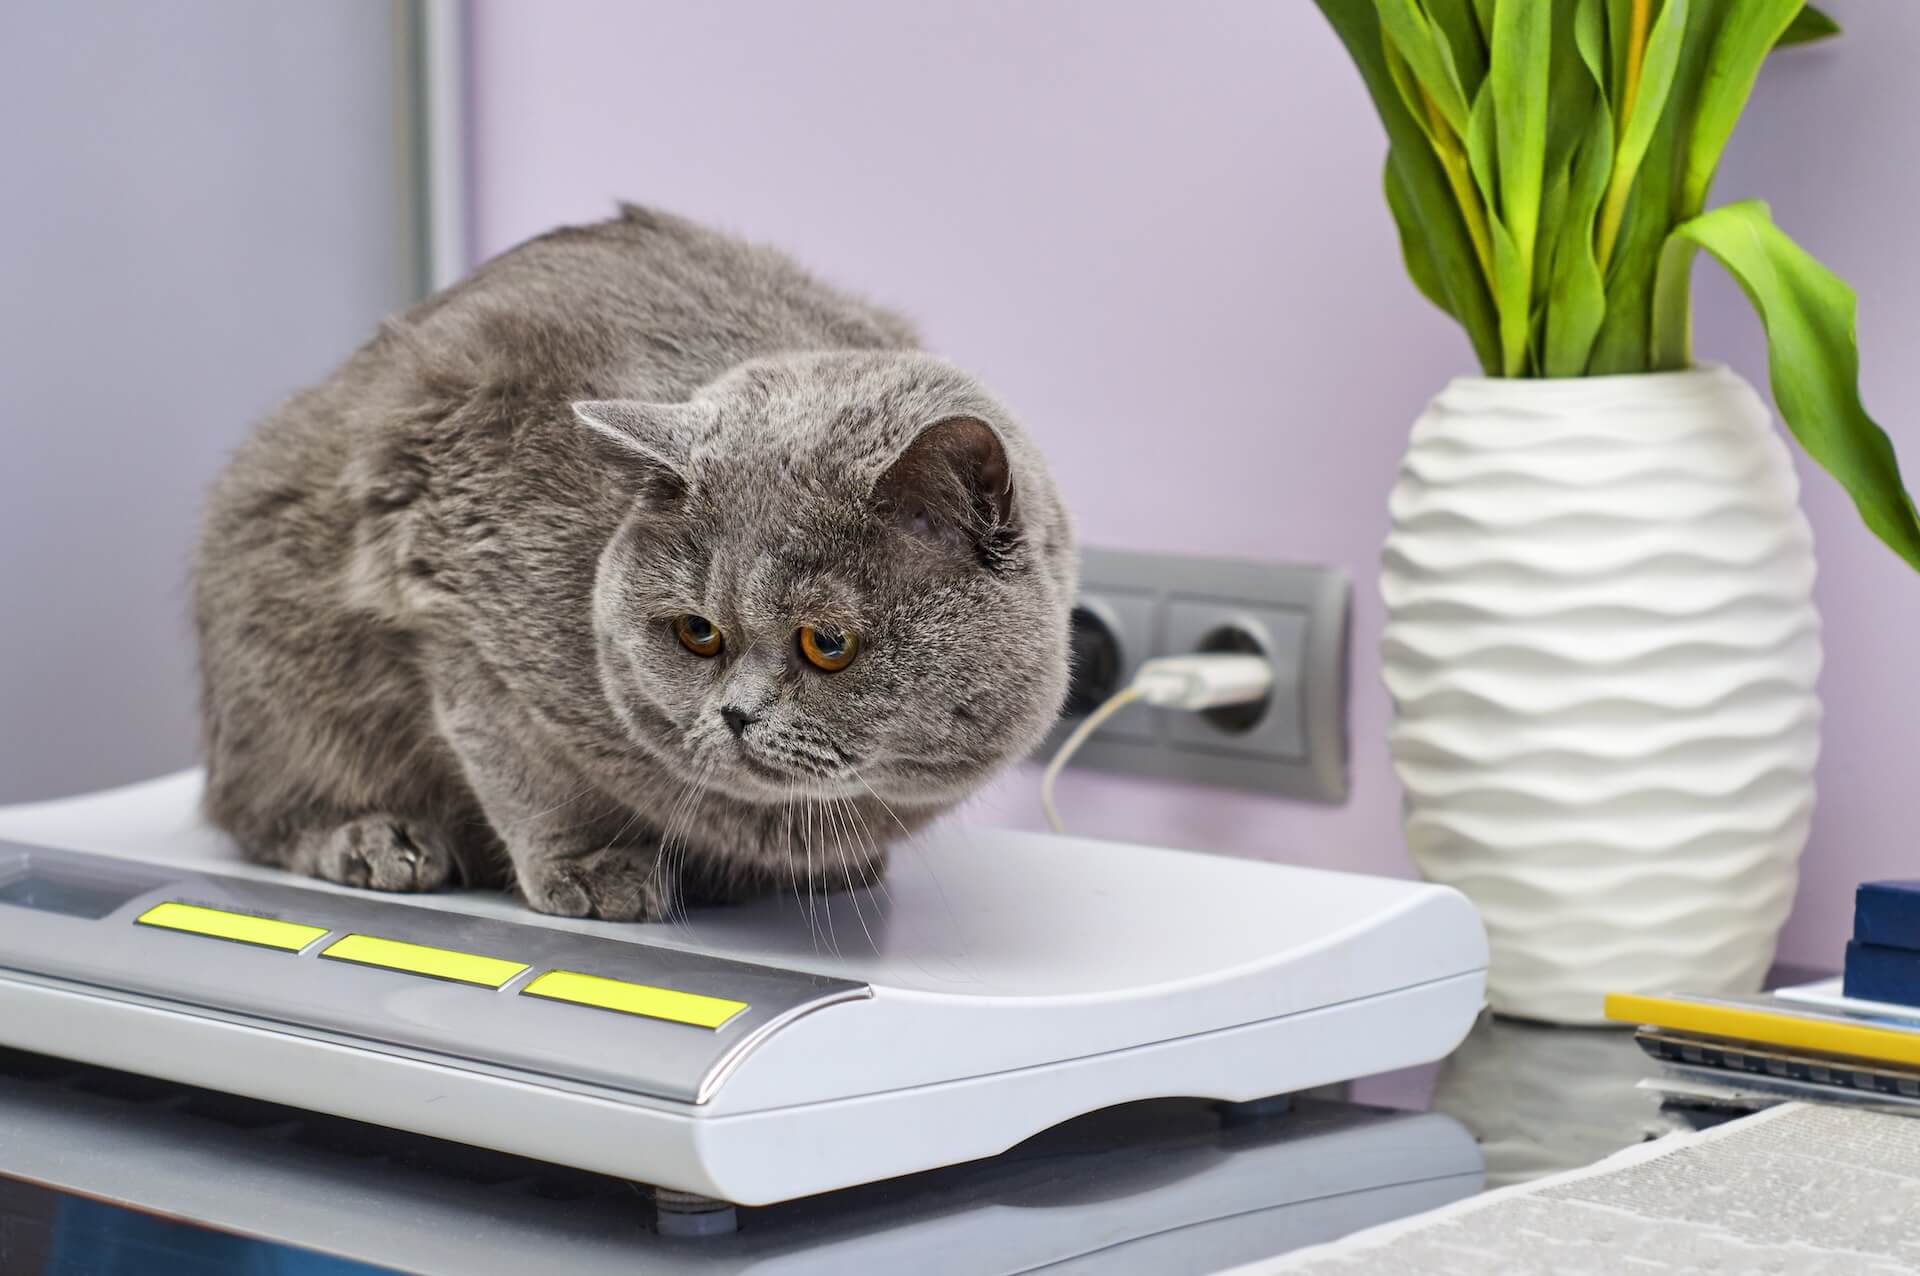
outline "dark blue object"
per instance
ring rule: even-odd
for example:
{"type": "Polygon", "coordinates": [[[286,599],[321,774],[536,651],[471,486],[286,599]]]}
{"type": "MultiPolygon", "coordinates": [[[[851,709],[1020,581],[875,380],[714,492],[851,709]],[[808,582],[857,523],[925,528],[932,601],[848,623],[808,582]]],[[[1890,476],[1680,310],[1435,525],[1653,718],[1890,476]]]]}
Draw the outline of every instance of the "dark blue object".
{"type": "Polygon", "coordinates": [[[1861,943],[1901,949],[1920,950],[1920,880],[1866,882],[1857,889],[1853,939],[1861,943]]]}
{"type": "Polygon", "coordinates": [[[1920,1006],[1920,951],[1861,943],[1855,939],[1847,945],[1844,979],[1844,992],[1847,997],[1912,1006],[1920,1006]]]}

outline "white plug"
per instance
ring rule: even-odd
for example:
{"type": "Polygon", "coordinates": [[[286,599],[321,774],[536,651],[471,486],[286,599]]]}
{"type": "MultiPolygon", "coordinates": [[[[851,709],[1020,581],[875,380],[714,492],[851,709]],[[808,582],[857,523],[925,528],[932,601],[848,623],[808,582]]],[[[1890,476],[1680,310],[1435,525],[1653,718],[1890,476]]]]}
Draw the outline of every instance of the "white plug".
{"type": "Polygon", "coordinates": [[[1095,730],[1126,705],[1140,700],[1156,707],[1197,711],[1258,701],[1268,696],[1274,680],[1272,666],[1265,657],[1242,653],[1212,652],[1159,658],[1145,662],[1130,685],[1116,693],[1089,715],[1062,744],[1043,774],[1040,798],[1050,826],[1056,833],[1065,832],[1053,796],[1055,782],[1069,759],[1095,730]]]}
{"type": "Polygon", "coordinates": [[[1139,698],[1154,706],[1197,711],[1258,701],[1268,694],[1274,681],[1271,663],[1263,656],[1235,653],[1199,653],[1151,660],[1143,663],[1132,684],[1140,690],[1139,698]]]}

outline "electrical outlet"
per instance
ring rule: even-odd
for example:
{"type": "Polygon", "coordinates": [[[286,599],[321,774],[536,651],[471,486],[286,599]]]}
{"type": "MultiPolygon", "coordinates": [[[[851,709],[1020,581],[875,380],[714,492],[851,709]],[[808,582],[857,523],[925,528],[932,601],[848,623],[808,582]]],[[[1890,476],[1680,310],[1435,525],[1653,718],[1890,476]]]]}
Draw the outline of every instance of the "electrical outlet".
{"type": "MultiPolygon", "coordinates": [[[[1247,651],[1265,655],[1274,667],[1274,686],[1263,704],[1196,713],[1135,705],[1123,710],[1087,740],[1070,764],[1152,777],[1245,788],[1331,803],[1344,801],[1347,791],[1346,703],[1349,584],[1343,571],[1328,567],[1195,558],[1088,548],[1083,550],[1079,605],[1090,643],[1104,629],[1118,646],[1116,688],[1127,684],[1148,658],[1206,650],[1247,651]]],[[[1042,748],[1042,758],[1058,746],[1091,705],[1081,705],[1079,714],[1063,717],[1042,748]]]]}
{"type": "MultiPolygon", "coordinates": [[[[1158,599],[1153,593],[1116,588],[1086,589],[1084,582],[1076,604],[1110,630],[1119,647],[1118,674],[1111,689],[1116,691],[1130,683],[1149,656],[1157,624],[1158,599]]],[[[1100,733],[1148,744],[1155,742],[1155,726],[1148,706],[1137,704],[1122,709],[1104,724],[1100,733]]],[[[1088,704],[1082,712],[1091,711],[1097,704],[1088,704]]]]}
{"type": "Polygon", "coordinates": [[[1171,744],[1200,750],[1261,755],[1285,762],[1301,762],[1307,753],[1307,727],[1300,681],[1307,640],[1307,618],[1305,610],[1216,601],[1177,594],[1168,597],[1164,649],[1169,653],[1217,650],[1250,652],[1267,657],[1274,670],[1274,687],[1264,704],[1232,707],[1212,713],[1173,712],[1165,715],[1165,730],[1171,744]]]}

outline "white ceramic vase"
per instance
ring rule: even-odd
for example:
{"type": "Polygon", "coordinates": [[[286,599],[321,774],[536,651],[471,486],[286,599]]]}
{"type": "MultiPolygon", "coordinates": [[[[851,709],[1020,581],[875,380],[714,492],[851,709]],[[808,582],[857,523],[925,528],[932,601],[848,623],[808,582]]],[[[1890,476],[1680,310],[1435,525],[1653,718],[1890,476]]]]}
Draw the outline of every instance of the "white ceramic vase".
{"type": "Polygon", "coordinates": [[[1752,991],[1759,987],[1792,902],[1812,809],[1820,711],[1814,687],[1821,660],[1811,535],[1787,450],[1758,394],[1732,371],[1711,367],[1675,373],[1560,380],[1456,379],[1418,420],[1391,499],[1392,527],[1383,559],[1384,676],[1396,706],[1391,752],[1405,792],[1405,832],[1414,861],[1429,879],[1461,888],[1482,909],[1493,947],[1489,1000],[1496,1011],[1559,1023],[1600,1023],[1606,991],[1752,991]]]}

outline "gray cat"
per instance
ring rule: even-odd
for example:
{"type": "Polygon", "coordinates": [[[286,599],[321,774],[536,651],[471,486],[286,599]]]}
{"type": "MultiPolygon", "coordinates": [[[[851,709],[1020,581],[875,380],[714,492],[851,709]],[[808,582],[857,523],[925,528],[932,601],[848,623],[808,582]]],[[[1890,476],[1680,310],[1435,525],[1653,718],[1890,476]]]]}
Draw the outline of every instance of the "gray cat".
{"type": "Polygon", "coordinates": [[[465,281],[390,322],[330,378],[286,403],[240,449],[214,488],[194,568],[210,815],[259,861],[357,886],[416,892],[451,882],[513,886],[540,912],[638,921],[774,889],[846,890],[881,873],[888,844],[951,806],[1039,742],[1064,697],[1075,556],[1070,523],[1040,454],[1006,410],[965,373],[919,350],[909,324],[812,280],[783,256],[666,215],[629,206],[617,220],[546,234],[484,265],[465,281]]]}

